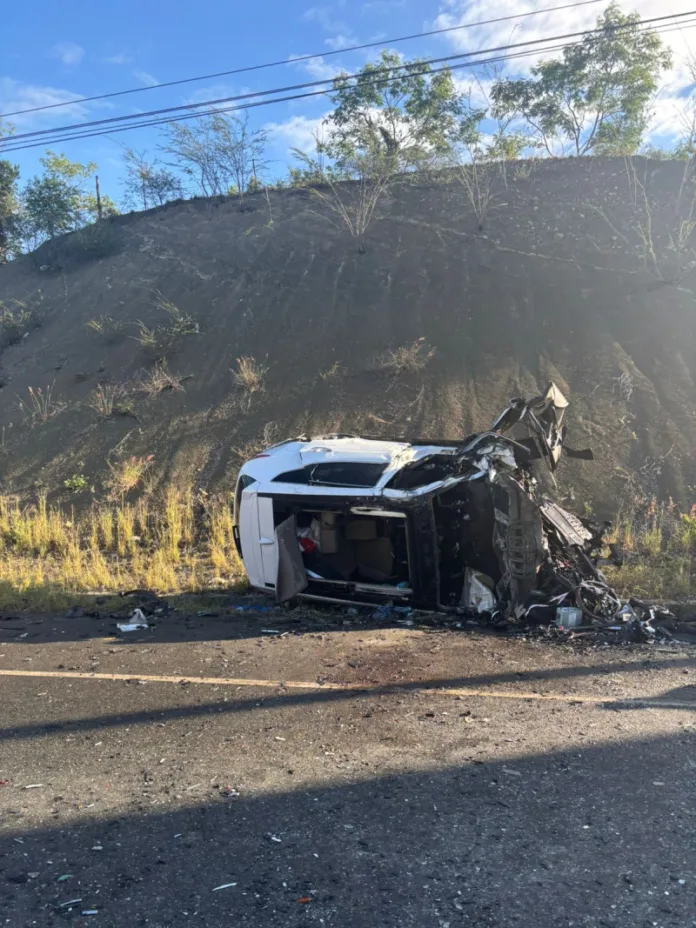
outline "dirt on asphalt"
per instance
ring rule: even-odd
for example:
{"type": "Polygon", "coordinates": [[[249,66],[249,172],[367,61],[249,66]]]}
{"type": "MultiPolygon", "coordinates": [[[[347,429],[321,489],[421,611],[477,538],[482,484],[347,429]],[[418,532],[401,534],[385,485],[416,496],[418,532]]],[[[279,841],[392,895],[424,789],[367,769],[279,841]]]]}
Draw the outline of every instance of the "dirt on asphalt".
{"type": "Polygon", "coordinates": [[[0,622],[0,907],[6,926],[247,926],[379,928],[486,926],[678,928],[696,925],[693,901],[696,882],[696,649],[689,646],[580,647],[435,626],[377,627],[342,613],[168,618],[146,632],[117,637],[112,619],[20,616],[0,622]]]}

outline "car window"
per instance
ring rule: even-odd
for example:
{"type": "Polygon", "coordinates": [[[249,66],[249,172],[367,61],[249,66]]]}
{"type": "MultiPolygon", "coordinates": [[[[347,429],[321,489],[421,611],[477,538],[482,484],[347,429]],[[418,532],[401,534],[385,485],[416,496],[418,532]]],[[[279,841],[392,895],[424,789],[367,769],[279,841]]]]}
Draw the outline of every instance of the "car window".
{"type": "Polygon", "coordinates": [[[299,485],[319,485],[339,487],[362,488],[375,487],[387,466],[383,463],[341,462],[331,463],[320,463],[283,473],[275,477],[273,482],[288,483],[299,485]]]}

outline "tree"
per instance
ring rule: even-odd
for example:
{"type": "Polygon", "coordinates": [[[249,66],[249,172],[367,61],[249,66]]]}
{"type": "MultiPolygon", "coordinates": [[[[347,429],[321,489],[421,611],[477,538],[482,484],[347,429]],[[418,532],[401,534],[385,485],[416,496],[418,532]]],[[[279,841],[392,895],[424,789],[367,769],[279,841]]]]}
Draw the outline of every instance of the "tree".
{"type": "Polygon", "coordinates": [[[161,149],[174,159],[174,165],[193,181],[198,191],[204,196],[219,196],[228,194],[232,188],[242,197],[246,193],[253,178],[258,182],[258,175],[265,166],[264,156],[267,134],[264,130],[250,130],[247,116],[242,120],[235,116],[216,113],[210,116],[202,117],[189,124],[172,123],[165,129],[165,141],[161,149]]]}
{"type": "Polygon", "coordinates": [[[242,200],[246,192],[253,192],[261,187],[259,178],[266,166],[264,155],[267,142],[267,131],[260,129],[249,129],[249,113],[245,113],[243,120],[233,116],[215,115],[211,117],[215,139],[216,153],[224,173],[242,200]]]}
{"type": "Polygon", "coordinates": [[[6,160],[0,160],[0,264],[4,264],[16,249],[18,243],[19,223],[19,210],[17,194],[17,183],[19,176],[19,167],[6,160]]]}
{"type": "MultiPolygon", "coordinates": [[[[19,206],[17,192],[17,182],[19,178],[19,168],[8,160],[0,159],[0,264],[5,263],[13,252],[17,242],[19,215],[19,206]]],[[[0,123],[0,139],[5,135],[12,135],[12,129],[4,129],[0,123]]]]}
{"type": "MultiPolygon", "coordinates": [[[[96,164],[91,162],[85,165],[71,161],[61,154],[57,154],[49,150],[40,160],[45,172],[29,181],[22,194],[23,216],[23,235],[37,245],[42,241],[79,228],[100,218],[96,195],[84,188],[97,169],[96,164]]],[[[115,215],[118,211],[114,203],[104,195],[101,199],[102,215],[115,215]]]]}
{"type": "Polygon", "coordinates": [[[378,207],[391,186],[397,181],[396,155],[385,155],[380,149],[357,154],[344,163],[346,172],[354,180],[350,183],[337,183],[330,173],[323,174],[323,183],[328,186],[328,190],[311,187],[311,194],[327,208],[321,215],[337,227],[345,226],[351,236],[357,241],[359,254],[365,253],[365,234],[372,223],[380,218],[378,207]]]}
{"type": "Polygon", "coordinates": [[[189,123],[177,122],[170,123],[164,131],[164,143],[161,147],[162,151],[174,159],[174,166],[191,179],[200,194],[207,197],[223,195],[227,190],[215,150],[215,138],[210,119],[202,117],[189,123]]]}
{"type": "Polygon", "coordinates": [[[172,172],[163,167],[159,166],[157,160],[149,162],[144,154],[128,149],[124,158],[126,166],[125,195],[126,204],[133,207],[140,207],[145,210],[155,206],[160,206],[169,201],[183,197],[183,187],[179,178],[172,172]]]}
{"type": "Polygon", "coordinates": [[[324,151],[343,169],[359,155],[394,157],[399,170],[421,166],[446,154],[453,145],[475,133],[484,112],[469,108],[467,97],[456,89],[451,73],[447,69],[433,75],[429,65],[418,59],[405,62],[399,54],[384,50],[378,62],[365,65],[354,80],[343,74],[334,79],[334,111],[326,118],[327,140],[323,144],[324,151]]]}
{"type": "Polygon", "coordinates": [[[641,18],[638,13],[623,14],[617,4],[612,3],[597,21],[597,33],[586,35],[581,42],[564,48],[561,59],[542,61],[532,69],[532,78],[498,80],[492,89],[493,115],[500,118],[513,113],[528,124],[535,145],[552,155],[565,152],[569,143],[572,154],[627,154],[635,152],[640,145],[648,121],[650,105],[657,88],[660,73],[671,66],[671,54],[657,34],[640,28],[641,18]]]}

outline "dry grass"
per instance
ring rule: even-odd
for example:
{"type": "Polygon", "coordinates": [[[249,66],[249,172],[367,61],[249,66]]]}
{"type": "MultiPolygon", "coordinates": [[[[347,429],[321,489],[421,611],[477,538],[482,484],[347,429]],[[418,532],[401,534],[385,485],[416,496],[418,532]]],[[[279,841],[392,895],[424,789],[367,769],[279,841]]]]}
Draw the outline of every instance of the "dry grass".
{"type": "Polygon", "coordinates": [[[332,380],[338,377],[342,372],[342,368],[340,362],[335,362],[332,366],[324,371],[320,372],[319,376],[322,380],[327,381],[332,380]]]}
{"type": "Polygon", "coordinates": [[[107,479],[107,486],[112,498],[122,498],[140,486],[147,471],[152,467],[154,460],[153,454],[145,456],[132,456],[107,463],[110,473],[107,479]]]}
{"type": "Polygon", "coordinates": [[[64,405],[56,401],[53,396],[54,383],[44,389],[28,387],[28,400],[19,399],[19,405],[26,420],[33,425],[39,424],[45,424],[63,409],[64,405]]]}
{"type": "Polygon", "coordinates": [[[33,505],[22,506],[16,498],[0,497],[0,605],[14,609],[28,604],[35,608],[58,608],[79,593],[144,588],[160,593],[200,592],[206,589],[245,585],[242,567],[236,553],[232,532],[232,513],[229,499],[225,495],[196,499],[190,490],[169,487],[159,496],[134,502],[96,503],[79,517],[73,510],[49,505],[44,495],[33,505]]]}
{"type": "Polygon", "coordinates": [[[232,370],[234,382],[248,394],[250,394],[261,391],[264,385],[264,379],[268,369],[257,363],[253,357],[248,356],[244,356],[236,359],[235,367],[232,370]]]}
{"type": "Polygon", "coordinates": [[[416,373],[422,371],[429,363],[436,353],[435,349],[429,346],[423,336],[410,344],[387,350],[378,358],[377,363],[378,368],[399,375],[407,373],[416,373]]]}
{"type": "Polygon", "coordinates": [[[174,338],[184,335],[199,334],[199,325],[191,315],[182,311],[179,307],[165,297],[162,293],[158,291],[154,303],[154,305],[169,317],[169,325],[167,328],[170,335],[174,338]]]}
{"type": "Polygon", "coordinates": [[[119,321],[108,315],[100,315],[98,318],[92,319],[86,323],[86,327],[97,334],[103,337],[110,342],[120,337],[123,333],[125,327],[123,322],[119,321]]]}
{"type": "Polygon", "coordinates": [[[40,324],[40,313],[37,305],[13,299],[6,302],[0,301],[0,350],[18,343],[32,330],[40,324]]]}
{"type": "Polygon", "coordinates": [[[138,385],[139,389],[150,396],[155,396],[167,391],[171,391],[178,392],[183,391],[182,378],[170,372],[165,361],[157,364],[151,371],[145,373],[141,378],[138,385]]]}
{"type": "Polygon", "coordinates": [[[90,394],[89,401],[89,405],[93,409],[103,418],[109,418],[119,414],[123,414],[125,409],[131,409],[127,404],[127,395],[126,391],[122,386],[116,385],[108,385],[98,384],[95,390],[90,394]]]}
{"type": "Polygon", "coordinates": [[[240,468],[243,464],[279,441],[279,429],[275,422],[268,422],[260,433],[240,446],[232,448],[233,454],[240,468]]]}
{"type": "Polygon", "coordinates": [[[687,513],[679,513],[673,501],[661,502],[654,496],[643,496],[631,491],[622,502],[620,512],[614,529],[608,540],[618,546],[622,552],[624,563],[620,569],[608,568],[607,574],[621,596],[661,600],[680,599],[694,595],[693,581],[696,563],[696,505],[687,513]]]}

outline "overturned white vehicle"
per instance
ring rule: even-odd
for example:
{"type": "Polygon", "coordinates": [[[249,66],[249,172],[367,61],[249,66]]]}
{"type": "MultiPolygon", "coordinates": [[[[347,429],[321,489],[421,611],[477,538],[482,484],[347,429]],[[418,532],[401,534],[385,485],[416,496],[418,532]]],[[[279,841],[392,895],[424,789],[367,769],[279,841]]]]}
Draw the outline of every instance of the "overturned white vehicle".
{"type": "Polygon", "coordinates": [[[290,440],[263,451],[242,466],[235,496],[235,537],[251,586],[275,595],[279,603],[297,596],[333,601],[373,604],[387,601],[429,609],[485,611],[519,617],[540,609],[554,610],[559,601],[598,618],[613,614],[620,605],[595,565],[603,530],[570,514],[541,493],[533,471],[535,461],[544,461],[553,473],[562,453],[591,460],[592,452],[564,449],[566,399],[553,383],[544,393],[529,400],[515,399],[488,430],[456,442],[398,441],[343,435],[290,440]]]}

